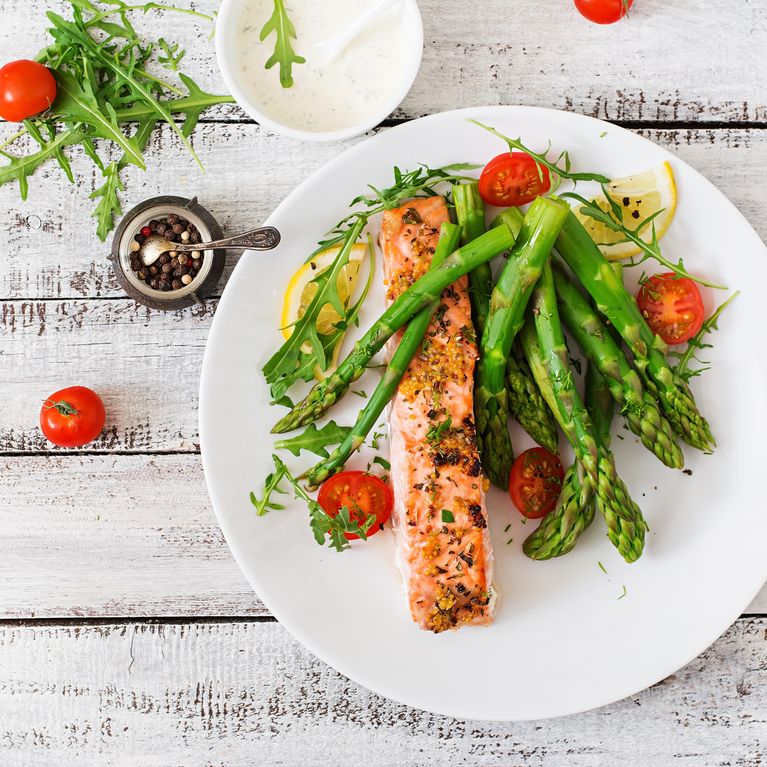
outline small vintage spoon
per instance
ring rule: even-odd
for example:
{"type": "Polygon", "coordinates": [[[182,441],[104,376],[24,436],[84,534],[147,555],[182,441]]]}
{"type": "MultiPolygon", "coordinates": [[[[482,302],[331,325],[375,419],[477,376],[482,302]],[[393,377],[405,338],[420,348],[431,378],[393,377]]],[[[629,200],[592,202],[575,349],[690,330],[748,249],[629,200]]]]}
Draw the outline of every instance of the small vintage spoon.
{"type": "Polygon", "coordinates": [[[150,266],[164,253],[172,251],[178,253],[184,253],[222,248],[230,248],[262,250],[269,250],[275,248],[281,240],[281,235],[276,228],[268,226],[250,230],[240,234],[214,241],[198,243],[177,243],[171,242],[159,235],[151,235],[144,240],[139,253],[142,263],[146,266],[150,266]]]}

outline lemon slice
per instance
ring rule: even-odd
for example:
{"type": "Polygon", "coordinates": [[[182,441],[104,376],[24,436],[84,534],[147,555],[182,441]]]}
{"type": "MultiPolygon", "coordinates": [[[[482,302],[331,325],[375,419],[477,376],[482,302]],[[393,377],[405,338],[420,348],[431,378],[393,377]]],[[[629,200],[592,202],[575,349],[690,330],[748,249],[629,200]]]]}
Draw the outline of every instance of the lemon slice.
{"type": "MultiPolygon", "coordinates": [[[[291,336],[294,323],[302,317],[318,290],[318,285],[313,280],[331,267],[341,249],[340,245],[326,249],[301,266],[290,279],[284,296],[281,320],[281,330],[286,340],[291,336]]],[[[343,306],[347,306],[355,292],[362,264],[368,251],[363,243],[356,243],[351,249],[348,262],[341,269],[337,277],[336,288],[343,306]]],[[[322,335],[330,334],[341,318],[338,313],[329,303],[321,308],[317,318],[317,332],[322,335]]],[[[330,365],[330,370],[336,366],[341,344],[336,345],[330,365]]],[[[321,379],[329,373],[318,368],[315,372],[315,377],[321,379]]],[[[302,348],[302,352],[311,352],[311,348],[302,348]]]]}
{"type": "MultiPolygon", "coordinates": [[[[650,242],[652,235],[652,223],[654,223],[658,240],[663,236],[674,217],[677,199],[677,191],[672,168],[667,161],[660,165],[642,173],[620,179],[613,180],[608,187],[610,197],[621,206],[623,223],[627,228],[634,229],[638,223],[660,210],[662,211],[640,234],[645,241],[650,242]]],[[[616,232],[592,218],[580,212],[578,204],[573,211],[587,230],[602,252],[608,260],[620,260],[629,258],[641,252],[635,244],[630,242],[621,242],[624,238],[622,233],[616,232]]],[[[601,194],[593,200],[603,210],[610,211],[608,200],[601,194]]]]}

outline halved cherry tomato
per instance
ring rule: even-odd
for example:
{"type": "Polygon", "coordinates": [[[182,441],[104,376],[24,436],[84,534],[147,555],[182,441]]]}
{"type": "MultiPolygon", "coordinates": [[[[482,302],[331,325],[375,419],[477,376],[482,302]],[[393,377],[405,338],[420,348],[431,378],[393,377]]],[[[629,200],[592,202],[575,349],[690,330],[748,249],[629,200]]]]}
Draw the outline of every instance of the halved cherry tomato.
{"type": "Polygon", "coordinates": [[[684,343],[694,336],[700,329],[704,321],[704,308],[700,292],[695,282],[688,278],[679,278],[671,272],[652,276],[642,284],[637,295],[637,303],[650,328],[668,344],[672,345],[684,343]]]}
{"type": "Polygon", "coordinates": [[[518,510],[527,518],[534,519],[543,517],[554,509],[560,494],[564,477],[564,471],[562,463],[558,456],[541,447],[536,447],[527,450],[517,457],[512,466],[509,487],[511,498],[518,510]]]}
{"type": "Polygon", "coordinates": [[[633,3],[634,0],[575,0],[575,5],[578,11],[586,18],[594,23],[603,24],[610,24],[615,22],[626,16],[633,3]]]}
{"type": "MultiPolygon", "coordinates": [[[[345,471],[331,477],[321,486],[318,496],[318,503],[328,515],[336,517],[341,508],[346,507],[349,511],[351,518],[362,524],[369,514],[375,514],[376,520],[367,532],[368,537],[378,532],[389,518],[393,507],[393,494],[391,488],[379,478],[362,471],[345,471]]],[[[358,535],[346,532],[345,537],[349,540],[358,539],[358,535]]]]}
{"type": "Polygon", "coordinates": [[[54,444],[63,447],[80,447],[94,440],[102,431],[105,421],[105,409],[101,399],[97,393],[86,387],[74,386],[57,391],[46,400],[40,412],[40,426],[46,438],[54,444]]]}
{"type": "Polygon", "coordinates": [[[531,202],[538,196],[546,193],[551,187],[549,172],[544,166],[539,166],[526,152],[515,152],[500,154],[487,163],[480,176],[479,183],[479,192],[484,201],[488,204],[501,207],[520,206],[531,202]]]}
{"type": "Polygon", "coordinates": [[[57,89],[56,81],[51,71],[40,63],[28,60],[19,60],[7,64],[0,68],[0,117],[10,122],[19,122],[49,109],[56,97],[57,89]]]}

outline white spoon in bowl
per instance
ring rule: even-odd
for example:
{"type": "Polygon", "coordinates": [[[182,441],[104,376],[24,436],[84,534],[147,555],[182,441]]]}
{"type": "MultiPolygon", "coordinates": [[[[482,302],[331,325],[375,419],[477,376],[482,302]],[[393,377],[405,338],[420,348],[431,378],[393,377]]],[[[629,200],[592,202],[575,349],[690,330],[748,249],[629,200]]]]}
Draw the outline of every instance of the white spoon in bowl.
{"type": "Polygon", "coordinates": [[[401,0],[381,0],[377,4],[352,23],[349,27],[317,43],[312,46],[312,56],[318,63],[327,64],[331,62],[340,55],[349,44],[355,38],[385,11],[401,2],[401,0]]]}

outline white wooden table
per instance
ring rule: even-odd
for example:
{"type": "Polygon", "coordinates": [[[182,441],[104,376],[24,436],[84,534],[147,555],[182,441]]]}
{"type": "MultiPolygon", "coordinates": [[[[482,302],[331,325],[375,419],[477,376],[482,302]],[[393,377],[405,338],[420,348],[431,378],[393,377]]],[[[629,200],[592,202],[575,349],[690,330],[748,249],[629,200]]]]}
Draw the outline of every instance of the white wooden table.
{"type": "MultiPolygon", "coordinates": [[[[72,155],[79,186],[65,184],[59,169],[48,167],[31,180],[29,201],[21,203],[14,185],[0,190],[0,765],[355,765],[544,765],[553,767],[690,765],[763,766],[767,749],[767,588],[721,639],[683,670],[643,693],[598,711],[555,721],[509,724],[457,721],[396,705],[358,687],[313,658],[274,621],[240,574],[216,524],[203,483],[197,431],[197,387],[204,344],[216,304],[165,314],[139,307],[116,286],[89,216],[88,196],[98,180],[76,152],[72,155]],[[77,382],[102,392],[109,415],[106,436],[79,452],[56,451],[44,440],[36,424],[40,403],[50,391],[77,382]]],[[[481,3],[422,0],[426,47],[421,73],[409,96],[387,125],[453,107],[498,103],[519,103],[562,108],[615,121],[669,148],[706,175],[736,203],[763,238],[767,235],[767,104],[763,58],[767,45],[767,0],[638,0],[630,21],[606,29],[589,25],[576,16],[570,0],[485,0],[481,3]]],[[[269,134],[232,106],[208,112],[193,139],[208,172],[201,175],[167,129],[157,131],[149,151],[149,172],[132,174],[124,198],[126,208],[153,194],[197,195],[229,231],[260,223],[298,181],[347,147],[343,145],[305,145],[269,134]]],[[[154,15],[149,23],[154,35],[179,40],[189,51],[184,68],[208,90],[222,92],[207,28],[186,17],[154,15]]],[[[45,43],[44,11],[52,6],[42,0],[0,0],[2,59],[32,55],[45,43]]]]}

